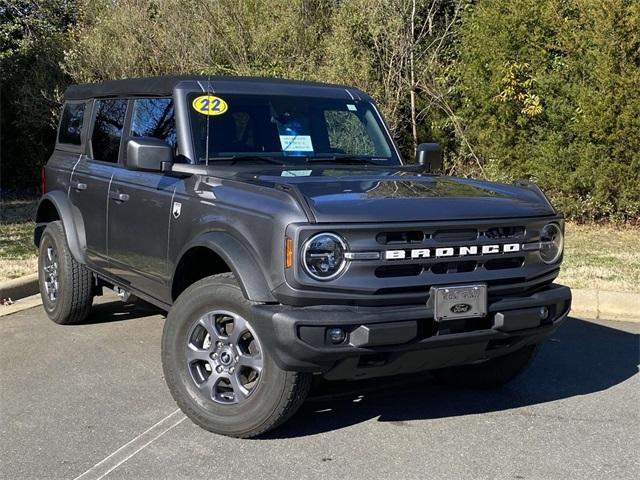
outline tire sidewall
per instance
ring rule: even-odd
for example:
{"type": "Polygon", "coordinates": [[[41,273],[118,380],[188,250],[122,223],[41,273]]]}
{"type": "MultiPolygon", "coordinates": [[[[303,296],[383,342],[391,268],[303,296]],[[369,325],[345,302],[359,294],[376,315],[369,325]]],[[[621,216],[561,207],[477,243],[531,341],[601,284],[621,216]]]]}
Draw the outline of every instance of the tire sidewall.
{"type": "Polygon", "coordinates": [[[43,233],[40,244],[38,263],[39,285],[44,308],[50,319],[57,323],[64,319],[70,310],[71,295],[72,295],[70,256],[67,247],[65,234],[60,222],[53,222],[48,225],[43,233]],[[57,255],[58,265],[57,269],[58,279],[58,296],[56,301],[52,302],[47,295],[45,285],[45,275],[44,270],[46,251],[49,246],[53,246],[57,255]]]}
{"type": "Polygon", "coordinates": [[[263,359],[263,367],[258,385],[248,398],[239,404],[224,405],[205,398],[196,386],[187,367],[186,356],[187,338],[194,324],[207,313],[213,310],[224,310],[240,315],[251,325],[251,304],[244,297],[240,288],[232,282],[206,282],[201,281],[193,285],[182,294],[170,312],[165,323],[162,342],[162,359],[165,377],[174,398],[181,408],[190,414],[193,420],[205,428],[235,434],[255,429],[270,419],[282,398],[287,372],[280,370],[274,362],[261,339],[257,337],[263,359]]]}

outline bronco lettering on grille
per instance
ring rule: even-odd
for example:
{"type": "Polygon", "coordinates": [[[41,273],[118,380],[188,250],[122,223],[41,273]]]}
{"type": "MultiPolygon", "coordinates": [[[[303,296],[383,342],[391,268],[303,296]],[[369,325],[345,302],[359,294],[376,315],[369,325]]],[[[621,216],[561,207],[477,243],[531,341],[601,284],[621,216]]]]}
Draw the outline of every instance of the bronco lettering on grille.
{"type": "Polygon", "coordinates": [[[464,246],[429,248],[423,248],[396,250],[386,250],[384,256],[385,260],[419,259],[430,258],[459,257],[474,255],[494,255],[498,254],[519,252],[521,249],[521,244],[515,243],[513,244],[492,245],[472,246],[464,246]]]}

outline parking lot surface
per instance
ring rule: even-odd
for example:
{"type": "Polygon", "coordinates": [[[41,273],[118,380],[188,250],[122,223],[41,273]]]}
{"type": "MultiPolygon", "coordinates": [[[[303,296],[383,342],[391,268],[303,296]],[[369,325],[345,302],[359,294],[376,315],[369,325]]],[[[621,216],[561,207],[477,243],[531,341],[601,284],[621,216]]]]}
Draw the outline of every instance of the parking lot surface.
{"type": "Polygon", "coordinates": [[[640,378],[638,374],[640,324],[569,319],[545,345],[529,370],[511,384],[494,391],[462,391],[436,384],[427,374],[358,383],[317,384],[301,411],[283,427],[257,440],[237,440],[209,433],[192,424],[176,407],[163,381],[159,348],[164,317],[150,307],[122,305],[111,296],[103,298],[84,325],[59,327],[48,320],[41,306],[0,318],[0,477],[7,479],[81,479],[248,478],[265,479],[480,478],[526,479],[573,478],[640,478],[640,378]]]}

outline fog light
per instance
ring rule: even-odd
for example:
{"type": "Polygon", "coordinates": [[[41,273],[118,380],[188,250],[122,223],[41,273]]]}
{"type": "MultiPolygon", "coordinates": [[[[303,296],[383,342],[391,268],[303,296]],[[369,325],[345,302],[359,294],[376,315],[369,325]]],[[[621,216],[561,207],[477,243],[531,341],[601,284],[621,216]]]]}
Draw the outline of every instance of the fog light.
{"type": "Polygon", "coordinates": [[[539,311],[539,315],[542,321],[547,319],[549,315],[549,312],[548,308],[543,306],[544,307],[540,307],[539,311]]]}
{"type": "Polygon", "coordinates": [[[329,328],[328,331],[328,337],[332,344],[339,344],[344,342],[346,338],[346,333],[343,329],[339,328],[329,328]]]}

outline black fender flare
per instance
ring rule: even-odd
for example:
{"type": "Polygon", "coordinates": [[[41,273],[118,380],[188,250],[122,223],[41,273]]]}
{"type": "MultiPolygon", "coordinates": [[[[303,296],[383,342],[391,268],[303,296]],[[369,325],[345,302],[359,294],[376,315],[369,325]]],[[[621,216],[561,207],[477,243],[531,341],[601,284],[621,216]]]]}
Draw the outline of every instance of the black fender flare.
{"type": "MultiPolygon", "coordinates": [[[[270,289],[262,269],[250,248],[228,233],[220,231],[210,231],[200,235],[187,244],[182,250],[175,265],[176,269],[185,253],[194,247],[206,247],[219,256],[229,267],[235,276],[244,295],[248,300],[263,303],[272,303],[277,302],[270,289]]],[[[173,278],[171,288],[173,287],[173,278]]]]}
{"type": "Polygon", "coordinates": [[[84,229],[84,224],[81,216],[74,207],[65,192],[59,191],[54,191],[44,194],[40,200],[36,212],[36,227],[34,237],[34,243],[39,246],[41,236],[47,223],[51,220],[45,215],[49,203],[53,204],[59,218],[62,222],[70,252],[75,260],[82,264],[86,263],[85,253],[86,249],[86,239],[84,229]]]}

